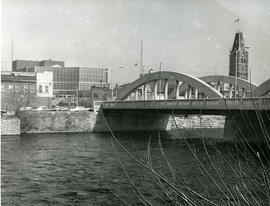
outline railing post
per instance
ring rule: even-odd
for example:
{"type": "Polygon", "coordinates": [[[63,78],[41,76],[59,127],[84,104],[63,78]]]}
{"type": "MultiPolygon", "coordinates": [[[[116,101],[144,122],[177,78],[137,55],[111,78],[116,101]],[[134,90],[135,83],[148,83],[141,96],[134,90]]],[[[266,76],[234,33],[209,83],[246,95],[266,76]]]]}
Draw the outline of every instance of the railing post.
{"type": "Polygon", "coordinates": [[[192,97],[192,88],[189,84],[188,89],[188,98],[191,99],[192,97]]]}
{"type": "Polygon", "coordinates": [[[142,93],[141,94],[141,100],[144,100],[144,85],[142,85],[141,88],[142,93]]]}
{"type": "Polygon", "coordinates": [[[220,91],[220,86],[221,88],[220,83],[221,82],[217,82],[216,88],[219,93],[220,91]]]}
{"type": "Polygon", "coordinates": [[[164,99],[166,100],[168,97],[168,79],[165,79],[165,88],[164,99]]]}
{"type": "Polygon", "coordinates": [[[185,99],[188,99],[188,90],[185,90],[185,99]]]}
{"type": "Polygon", "coordinates": [[[198,90],[199,89],[195,88],[195,99],[198,99],[198,90]]]}
{"type": "Polygon", "coordinates": [[[180,82],[178,81],[176,81],[176,99],[179,99],[179,90],[180,82]]]}
{"type": "Polygon", "coordinates": [[[158,99],[157,98],[157,80],[155,80],[154,83],[154,100],[158,99]]]}
{"type": "Polygon", "coordinates": [[[229,98],[232,98],[233,95],[232,90],[232,84],[229,84],[229,98]]]}
{"type": "Polygon", "coordinates": [[[243,100],[244,99],[240,98],[240,109],[243,109],[243,100]]]}
{"type": "Polygon", "coordinates": [[[147,100],[147,84],[145,84],[144,89],[144,100],[147,100]]]}
{"type": "Polygon", "coordinates": [[[135,94],[135,99],[137,102],[138,98],[138,89],[136,89],[135,94]]]}
{"type": "Polygon", "coordinates": [[[246,97],[246,91],[243,87],[242,91],[243,93],[243,97],[246,97]]]}

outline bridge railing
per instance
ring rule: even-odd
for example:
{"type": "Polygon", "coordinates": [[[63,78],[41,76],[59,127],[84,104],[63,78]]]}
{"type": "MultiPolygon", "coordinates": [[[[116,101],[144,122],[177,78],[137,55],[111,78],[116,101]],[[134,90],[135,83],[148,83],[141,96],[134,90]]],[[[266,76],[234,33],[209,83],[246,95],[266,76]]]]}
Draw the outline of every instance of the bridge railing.
{"type": "Polygon", "coordinates": [[[107,101],[103,102],[103,107],[106,108],[135,108],[151,108],[155,109],[162,108],[178,108],[182,106],[185,108],[191,107],[190,108],[214,109],[227,109],[225,108],[232,109],[270,109],[270,97],[251,97],[247,98],[235,98],[225,99],[215,98],[199,99],[195,99],[161,100],[148,100],[126,101],[107,101]]]}

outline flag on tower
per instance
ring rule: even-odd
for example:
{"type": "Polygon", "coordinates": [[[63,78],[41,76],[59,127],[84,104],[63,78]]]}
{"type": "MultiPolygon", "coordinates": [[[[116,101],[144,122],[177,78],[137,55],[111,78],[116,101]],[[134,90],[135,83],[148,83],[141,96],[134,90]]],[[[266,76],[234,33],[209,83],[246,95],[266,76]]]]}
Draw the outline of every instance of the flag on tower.
{"type": "Polygon", "coordinates": [[[240,19],[239,18],[235,20],[234,23],[239,22],[240,19]]]}

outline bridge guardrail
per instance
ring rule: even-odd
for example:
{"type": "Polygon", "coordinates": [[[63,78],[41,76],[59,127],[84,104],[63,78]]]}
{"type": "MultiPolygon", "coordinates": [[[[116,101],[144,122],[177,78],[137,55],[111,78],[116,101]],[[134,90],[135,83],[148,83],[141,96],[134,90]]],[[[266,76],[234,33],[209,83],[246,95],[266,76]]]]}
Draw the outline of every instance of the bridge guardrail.
{"type": "Polygon", "coordinates": [[[244,109],[266,109],[270,110],[270,97],[251,97],[247,98],[238,98],[224,99],[219,98],[197,99],[182,99],[174,100],[176,99],[168,100],[148,100],[126,101],[107,101],[103,102],[103,108],[119,108],[123,107],[136,108],[136,107],[141,108],[149,108],[153,107],[154,108],[161,107],[165,109],[168,108],[172,108],[181,106],[186,107],[190,107],[206,109],[244,109]]]}

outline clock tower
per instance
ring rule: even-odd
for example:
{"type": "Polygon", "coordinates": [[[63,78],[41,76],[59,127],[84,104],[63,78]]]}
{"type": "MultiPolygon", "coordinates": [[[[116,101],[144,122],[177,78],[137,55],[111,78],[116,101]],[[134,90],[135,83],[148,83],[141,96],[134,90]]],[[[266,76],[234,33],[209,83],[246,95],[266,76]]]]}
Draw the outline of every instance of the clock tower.
{"type": "Polygon", "coordinates": [[[232,48],[229,55],[229,76],[235,76],[243,79],[248,80],[248,52],[245,46],[244,42],[243,33],[239,31],[237,32],[236,32],[232,48]]]}

